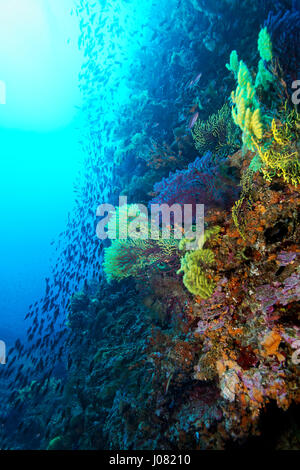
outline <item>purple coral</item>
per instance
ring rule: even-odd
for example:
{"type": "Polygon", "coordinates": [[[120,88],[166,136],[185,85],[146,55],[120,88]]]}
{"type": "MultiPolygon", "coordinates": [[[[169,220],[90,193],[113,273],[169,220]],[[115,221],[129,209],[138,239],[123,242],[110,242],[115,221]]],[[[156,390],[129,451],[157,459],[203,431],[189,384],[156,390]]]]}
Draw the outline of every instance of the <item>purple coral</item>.
{"type": "Polygon", "coordinates": [[[238,196],[239,192],[237,185],[233,182],[234,176],[230,172],[227,160],[223,159],[217,162],[214,160],[211,152],[207,152],[202,158],[197,157],[194,162],[190,163],[187,169],[170,173],[168,178],[165,178],[154,186],[154,191],[159,194],[149,204],[167,204],[169,205],[178,204],[182,205],[187,204],[204,204],[206,209],[214,207],[227,207],[231,206],[238,196]]]}
{"type": "Polygon", "coordinates": [[[277,258],[280,264],[280,266],[286,266],[291,263],[296,259],[297,255],[297,253],[293,252],[289,252],[284,251],[280,252],[277,258]]]}
{"type": "Polygon", "coordinates": [[[269,308],[276,304],[284,305],[284,306],[291,302],[295,302],[300,300],[300,277],[298,273],[294,273],[284,281],[283,285],[276,283],[265,285],[258,287],[256,291],[257,299],[260,303],[263,311],[266,314],[269,308]]]}
{"type": "Polygon", "coordinates": [[[199,305],[199,309],[201,312],[201,318],[198,323],[195,333],[202,335],[208,330],[215,330],[219,329],[223,327],[225,323],[224,319],[224,315],[227,315],[229,312],[229,308],[226,304],[226,293],[223,289],[223,286],[227,283],[227,279],[224,277],[219,281],[218,285],[215,290],[211,297],[202,301],[199,305]],[[220,307],[216,308],[216,305],[220,305],[220,307]]]}

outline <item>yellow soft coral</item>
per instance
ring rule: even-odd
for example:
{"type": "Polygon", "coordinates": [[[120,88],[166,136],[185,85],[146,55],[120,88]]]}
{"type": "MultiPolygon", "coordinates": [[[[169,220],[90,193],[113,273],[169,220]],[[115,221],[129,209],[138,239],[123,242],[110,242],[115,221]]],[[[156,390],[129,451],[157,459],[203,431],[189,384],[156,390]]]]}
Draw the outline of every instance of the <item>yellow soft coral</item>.
{"type": "Polygon", "coordinates": [[[263,125],[261,119],[261,115],[260,110],[258,107],[253,113],[251,117],[251,129],[253,132],[256,138],[260,140],[263,136],[263,125]]]}
{"type": "MultiPolygon", "coordinates": [[[[207,240],[216,236],[220,232],[220,227],[216,226],[207,230],[206,230],[203,238],[198,241],[198,250],[187,252],[181,261],[181,267],[178,273],[184,272],[183,282],[185,286],[193,295],[202,297],[204,299],[210,298],[215,288],[215,282],[205,272],[214,262],[214,255],[212,250],[203,248],[204,245],[207,240]]],[[[181,241],[180,248],[184,248],[185,244],[184,240],[181,241]]]]}
{"type": "Polygon", "coordinates": [[[261,57],[258,68],[255,84],[253,82],[251,74],[246,64],[241,60],[237,69],[237,54],[232,52],[231,59],[232,64],[226,67],[233,71],[238,83],[236,90],[232,92],[231,97],[233,103],[232,114],[234,122],[242,131],[242,137],[243,143],[248,149],[253,151],[255,146],[253,140],[262,140],[264,133],[264,127],[268,120],[262,117],[259,101],[257,95],[257,89],[262,86],[264,90],[268,89],[274,78],[265,66],[264,61],[270,61],[272,58],[272,47],[269,35],[265,27],[259,34],[258,46],[261,57]]]}
{"type": "Polygon", "coordinates": [[[286,183],[290,183],[296,186],[300,183],[300,165],[297,144],[299,133],[297,123],[300,117],[294,109],[292,112],[287,115],[282,117],[284,122],[273,119],[265,142],[261,144],[253,139],[253,143],[263,164],[261,170],[266,180],[271,181],[274,176],[282,177],[286,183]]]}
{"type": "Polygon", "coordinates": [[[244,145],[251,150],[253,150],[253,138],[260,140],[262,138],[264,129],[261,113],[255,93],[255,89],[253,85],[251,75],[247,67],[243,61],[240,61],[238,76],[238,85],[236,91],[231,93],[231,97],[234,105],[232,109],[232,116],[236,125],[239,126],[243,133],[242,138],[244,145]]]}

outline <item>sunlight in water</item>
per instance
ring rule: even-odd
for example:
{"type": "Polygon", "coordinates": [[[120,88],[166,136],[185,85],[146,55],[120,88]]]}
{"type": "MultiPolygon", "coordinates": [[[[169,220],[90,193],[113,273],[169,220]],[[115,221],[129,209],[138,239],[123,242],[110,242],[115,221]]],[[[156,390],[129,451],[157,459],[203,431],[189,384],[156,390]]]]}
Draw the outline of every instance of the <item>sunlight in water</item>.
{"type": "Polygon", "coordinates": [[[58,128],[67,124],[73,119],[75,111],[74,101],[77,105],[80,99],[77,84],[79,71],[81,63],[81,56],[75,45],[78,37],[78,26],[70,14],[72,8],[75,4],[73,0],[13,0],[0,0],[0,80],[6,85],[6,106],[0,108],[0,126],[24,129],[45,130],[58,128]]]}

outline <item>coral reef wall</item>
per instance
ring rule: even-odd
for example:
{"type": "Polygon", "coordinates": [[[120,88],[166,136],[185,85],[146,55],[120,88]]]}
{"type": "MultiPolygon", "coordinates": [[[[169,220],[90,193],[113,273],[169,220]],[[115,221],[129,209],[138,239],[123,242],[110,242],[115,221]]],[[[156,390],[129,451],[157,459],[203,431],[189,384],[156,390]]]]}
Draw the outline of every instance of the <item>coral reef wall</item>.
{"type": "MultiPolygon", "coordinates": [[[[76,206],[57,245],[57,259],[43,299],[30,307],[28,314],[28,344],[17,343],[8,354],[8,367],[0,378],[8,385],[0,411],[3,425],[0,431],[0,448],[45,449],[203,450],[240,448],[299,449],[299,374],[300,326],[299,322],[300,276],[299,218],[300,214],[299,109],[292,99],[292,81],[299,76],[298,52],[293,46],[299,34],[299,14],[295,2],[221,1],[198,0],[147,2],[109,2],[104,10],[99,3],[80,0],[75,11],[82,31],[78,42],[86,58],[80,78],[83,101],[82,144],[87,156],[75,187],[76,206]],[[188,236],[182,226],[182,240],[121,239],[119,231],[115,240],[100,241],[96,235],[96,207],[104,202],[116,205],[120,195],[127,195],[130,211],[140,202],[150,208],[155,204],[205,204],[205,235],[194,251],[187,251],[188,236]]],[[[139,225],[139,232],[148,231],[148,223],[139,225]]]]}

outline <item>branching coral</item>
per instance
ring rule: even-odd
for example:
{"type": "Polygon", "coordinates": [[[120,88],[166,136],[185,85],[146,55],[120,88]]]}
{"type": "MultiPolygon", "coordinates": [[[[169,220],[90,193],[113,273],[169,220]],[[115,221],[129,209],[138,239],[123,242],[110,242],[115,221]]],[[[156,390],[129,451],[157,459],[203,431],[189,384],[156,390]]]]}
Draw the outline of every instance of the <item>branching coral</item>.
{"type": "Polygon", "coordinates": [[[297,147],[297,143],[299,139],[299,115],[295,109],[289,112],[286,105],[285,108],[278,113],[279,119],[273,119],[269,129],[264,135],[263,140],[259,142],[252,138],[254,147],[257,153],[253,158],[249,167],[242,175],[241,182],[242,190],[240,199],[235,204],[232,210],[233,219],[242,237],[245,238],[246,228],[242,220],[241,213],[251,202],[252,179],[255,172],[260,171],[266,180],[271,182],[274,177],[281,177],[287,183],[297,186],[300,182],[300,171],[299,152],[297,147]]]}
{"type": "Polygon", "coordinates": [[[174,260],[178,259],[178,241],[170,234],[169,239],[163,238],[160,230],[158,240],[149,239],[150,228],[147,214],[142,212],[139,205],[135,204],[126,204],[113,211],[107,225],[107,231],[108,235],[112,240],[112,244],[104,250],[104,255],[103,270],[107,280],[110,281],[115,280],[119,281],[129,277],[136,277],[146,275],[150,267],[153,269],[172,269],[174,260]]]}
{"type": "Polygon", "coordinates": [[[236,227],[238,230],[242,238],[245,239],[246,228],[244,224],[241,220],[240,214],[244,207],[251,205],[251,197],[252,181],[253,173],[262,167],[259,159],[258,163],[254,156],[249,167],[242,175],[241,182],[242,191],[241,195],[238,201],[236,201],[232,209],[232,217],[236,227]]]}
{"type": "Polygon", "coordinates": [[[205,122],[198,119],[193,129],[192,133],[196,148],[200,152],[209,150],[217,157],[222,157],[226,156],[239,146],[238,138],[235,126],[232,120],[229,106],[226,103],[217,113],[210,116],[207,122],[205,122]]]}
{"type": "Polygon", "coordinates": [[[297,144],[299,133],[299,115],[295,109],[289,111],[286,104],[283,110],[268,109],[262,103],[258,96],[266,92],[278,77],[270,72],[266,64],[273,59],[271,38],[266,27],[259,32],[258,47],[261,59],[259,63],[255,84],[247,67],[244,62],[240,61],[238,73],[235,73],[237,60],[236,53],[232,54],[231,65],[226,67],[237,76],[238,86],[235,92],[232,92],[232,100],[234,104],[232,111],[234,122],[239,126],[243,133],[243,142],[246,148],[256,153],[248,169],[242,176],[242,194],[240,200],[236,202],[232,211],[233,219],[243,238],[245,231],[239,221],[239,215],[246,201],[250,198],[252,175],[257,171],[261,171],[266,179],[270,182],[274,176],[283,177],[285,182],[297,185],[300,180],[299,162],[297,144]],[[265,109],[262,116],[261,109],[265,109]]]}
{"type": "Polygon", "coordinates": [[[125,240],[112,240],[111,246],[105,249],[103,267],[104,273],[108,281],[116,280],[119,281],[129,277],[140,277],[147,276],[149,269],[156,269],[160,270],[167,269],[172,269],[179,257],[178,246],[178,241],[172,238],[168,239],[150,240],[129,239],[125,240]]]}
{"type": "MultiPolygon", "coordinates": [[[[199,241],[199,245],[198,250],[187,252],[181,261],[181,267],[177,274],[184,272],[183,282],[186,288],[194,295],[199,296],[205,299],[211,296],[215,288],[215,283],[211,276],[207,276],[207,271],[214,262],[214,254],[212,250],[203,248],[205,242],[211,238],[213,238],[220,232],[220,227],[215,226],[205,232],[204,239],[199,241]]],[[[186,241],[184,238],[180,244],[181,249],[185,246],[186,241]]]]}
{"type": "Polygon", "coordinates": [[[263,146],[254,141],[254,145],[263,164],[261,169],[266,180],[271,181],[274,176],[282,177],[286,183],[290,183],[296,186],[300,183],[300,166],[298,150],[296,144],[296,143],[299,138],[299,123],[299,115],[294,109],[285,119],[285,123],[279,121],[274,118],[272,121],[270,133],[270,137],[263,146]]]}
{"type": "Polygon", "coordinates": [[[107,280],[109,281],[115,280],[119,281],[128,277],[135,276],[142,270],[146,268],[146,261],[143,255],[145,247],[145,242],[142,240],[120,240],[112,240],[111,246],[105,249],[104,255],[103,270],[107,280]]]}

